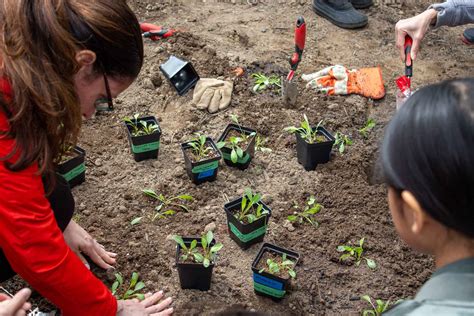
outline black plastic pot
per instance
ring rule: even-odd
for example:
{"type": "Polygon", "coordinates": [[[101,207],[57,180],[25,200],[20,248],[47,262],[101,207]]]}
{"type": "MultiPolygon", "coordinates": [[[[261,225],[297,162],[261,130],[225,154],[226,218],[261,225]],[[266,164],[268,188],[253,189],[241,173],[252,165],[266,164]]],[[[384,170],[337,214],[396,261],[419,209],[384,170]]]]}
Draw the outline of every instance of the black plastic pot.
{"type": "MultiPolygon", "coordinates": [[[[132,136],[132,129],[125,121],[125,125],[127,129],[127,134],[131,150],[134,156],[135,161],[138,162],[148,159],[157,159],[160,146],[161,129],[160,126],[158,130],[154,133],[149,135],[137,136],[132,136]]],[[[137,118],[137,121],[145,121],[149,123],[155,124],[159,126],[158,122],[155,117],[151,116],[137,118]]]]}
{"type": "Polygon", "coordinates": [[[247,135],[254,133],[254,135],[250,137],[250,141],[246,149],[242,148],[245,155],[235,163],[233,163],[230,157],[231,155],[231,149],[225,147],[221,148],[222,155],[226,164],[229,166],[235,167],[243,170],[247,169],[250,163],[254,156],[255,152],[255,144],[256,130],[249,128],[243,127],[239,127],[239,125],[233,124],[229,124],[226,128],[223,133],[219,138],[218,142],[225,141],[228,134],[231,130],[235,130],[239,132],[243,131],[242,132],[247,135]]]}
{"type": "Polygon", "coordinates": [[[306,171],[311,171],[316,169],[317,165],[329,162],[332,149],[335,142],[335,138],[328,131],[322,127],[318,127],[318,134],[324,136],[327,141],[317,143],[309,144],[296,132],[297,147],[296,145],[298,163],[300,163],[304,167],[306,171]]]}
{"type": "Polygon", "coordinates": [[[243,250],[248,249],[252,245],[263,241],[267,230],[267,226],[272,212],[270,208],[262,202],[257,203],[262,204],[264,209],[270,213],[263,216],[251,223],[245,224],[239,221],[234,215],[235,211],[239,211],[241,207],[242,197],[241,197],[224,205],[224,209],[227,215],[227,220],[229,235],[243,250]]]}
{"type": "Polygon", "coordinates": [[[216,145],[212,139],[208,137],[206,141],[210,143],[212,147],[215,151],[217,155],[216,157],[204,160],[197,162],[192,162],[188,156],[187,151],[191,146],[187,143],[181,144],[185,162],[186,170],[189,177],[194,183],[198,185],[204,182],[210,182],[215,180],[217,176],[219,166],[219,162],[222,157],[216,145]]]}
{"type": "Polygon", "coordinates": [[[252,264],[254,290],[256,294],[267,297],[278,301],[282,299],[290,288],[290,278],[284,279],[266,272],[259,273],[257,267],[260,260],[265,252],[272,252],[281,255],[286,254],[287,258],[295,262],[295,266],[297,265],[300,255],[293,251],[279,247],[273,244],[265,243],[260,250],[252,264]]]}
{"type": "Polygon", "coordinates": [[[73,151],[75,156],[68,160],[64,162],[59,164],[56,171],[68,182],[70,187],[72,188],[84,182],[85,180],[85,173],[86,169],[85,164],[85,151],[76,145],[73,151]]]}
{"type": "Polygon", "coordinates": [[[180,96],[184,94],[196,85],[200,78],[191,63],[182,60],[172,55],[164,64],[160,65],[160,69],[164,75],[169,81],[170,83],[176,90],[180,96]]]}
{"type": "MultiPolygon", "coordinates": [[[[206,291],[210,289],[213,267],[214,269],[214,263],[212,263],[206,268],[203,264],[193,263],[182,263],[179,261],[180,249],[181,249],[180,245],[177,245],[176,258],[178,273],[179,274],[180,284],[182,289],[197,289],[202,291],[206,291]]],[[[183,237],[183,240],[186,246],[189,246],[193,240],[198,240],[198,246],[196,247],[201,247],[201,237],[183,237]]],[[[214,239],[209,246],[212,247],[216,243],[214,239]]]]}

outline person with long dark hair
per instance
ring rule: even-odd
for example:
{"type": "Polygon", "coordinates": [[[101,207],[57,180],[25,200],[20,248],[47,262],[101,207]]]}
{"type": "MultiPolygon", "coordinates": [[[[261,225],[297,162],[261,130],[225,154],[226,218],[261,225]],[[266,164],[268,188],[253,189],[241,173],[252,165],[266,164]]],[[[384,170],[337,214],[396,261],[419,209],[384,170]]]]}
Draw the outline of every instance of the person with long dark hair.
{"type": "Polygon", "coordinates": [[[2,34],[0,41],[0,282],[17,273],[43,296],[61,309],[63,315],[168,315],[172,313],[170,298],[161,301],[163,293],[148,294],[142,302],[135,300],[117,301],[106,286],[88,270],[83,254],[104,269],[111,268],[116,260],[116,254],[109,252],[73,220],[74,200],[67,183],[55,173],[55,165],[65,153],[67,146],[76,144],[83,117],[89,118],[99,109],[113,109],[113,98],[130,86],[140,72],[144,57],[141,31],[137,19],[124,0],[1,0],[0,5],[0,25],[2,34]]]}
{"type": "Polygon", "coordinates": [[[388,187],[388,202],[394,224],[399,235],[412,249],[434,256],[437,270],[419,291],[415,298],[399,304],[383,315],[474,315],[474,79],[461,79],[447,81],[422,88],[409,98],[390,123],[386,131],[381,151],[381,168],[388,187]]]}

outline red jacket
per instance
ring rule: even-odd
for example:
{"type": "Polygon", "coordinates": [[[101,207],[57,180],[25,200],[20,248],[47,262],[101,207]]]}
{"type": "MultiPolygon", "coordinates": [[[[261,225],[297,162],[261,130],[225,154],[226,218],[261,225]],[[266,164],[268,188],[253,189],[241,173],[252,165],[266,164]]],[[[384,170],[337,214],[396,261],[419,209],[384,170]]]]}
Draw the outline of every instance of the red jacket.
{"type": "MultiPolygon", "coordinates": [[[[72,250],[67,245],[60,230],[57,225],[49,202],[46,197],[41,176],[37,174],[38,168],[37,162],[20,172],[11,172],[5,167],[4,162],[0,161],[0,247],[14,270],[36,290],[60,309],[64,315],[94,316],[116,315],[117,307],[117,302],[107,287],[90,272],[72,250]]],[[[13,147],[15,140],[0,136],[0,157],[7,156],[13,147]]],[[[7,81],[0,79],[0,90],[7,98],[11,93],[11,89],[7,81]]],[[[10,128],[5,114],[0,110],[0,130],[5,131],[10,128]]]]}

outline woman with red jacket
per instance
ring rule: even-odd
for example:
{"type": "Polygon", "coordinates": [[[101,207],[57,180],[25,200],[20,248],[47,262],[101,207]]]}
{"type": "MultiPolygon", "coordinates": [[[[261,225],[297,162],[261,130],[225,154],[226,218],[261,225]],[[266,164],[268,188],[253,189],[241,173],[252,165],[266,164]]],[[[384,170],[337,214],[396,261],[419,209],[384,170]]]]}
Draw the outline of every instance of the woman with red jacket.
{"type": "Polygon", "coordinates": [[[99,266],[106,269],[115,264],[116,254],[107,251],[73,220],[74,201],[68,186],[55,172],[55,162],[61,158],[67,145],[75,144],[81,127],[82,117],[90,118],[98,108],[113,108],[112,99],[127,88],[136,79],[143,63],[143,46],[140,28],[137,19],[124,0],[1,0],[0,5],[0,115],[0,282],[17,273],[42,295],[59,307],[64,315],[169,315],[173,312],[170,298],[162,300],[163,293],[148,294],[142,302],[135,300],[117,301],[105,285],[89,271],[81,254],[85,254],[99,266]]]}

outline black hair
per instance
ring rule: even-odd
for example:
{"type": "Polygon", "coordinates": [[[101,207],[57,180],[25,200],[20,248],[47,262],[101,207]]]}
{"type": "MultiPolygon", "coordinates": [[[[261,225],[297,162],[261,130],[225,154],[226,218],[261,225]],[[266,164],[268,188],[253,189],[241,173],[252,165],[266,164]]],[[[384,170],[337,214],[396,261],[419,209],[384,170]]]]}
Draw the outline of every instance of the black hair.
{"type": "Polygon", "coordinates": [[[412,193],[426,212],[433,218],[444,225],[465,235],[470,238],[474,238],[474,78],[445,81],[422,88],[409,98],[390,123],[386,131],[382,147],[380,160],[383,176],[387,184],[398,191],[406,190],[412,193]]]}

